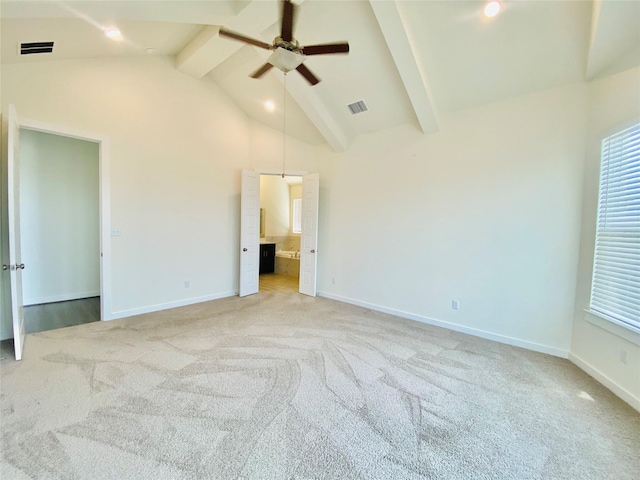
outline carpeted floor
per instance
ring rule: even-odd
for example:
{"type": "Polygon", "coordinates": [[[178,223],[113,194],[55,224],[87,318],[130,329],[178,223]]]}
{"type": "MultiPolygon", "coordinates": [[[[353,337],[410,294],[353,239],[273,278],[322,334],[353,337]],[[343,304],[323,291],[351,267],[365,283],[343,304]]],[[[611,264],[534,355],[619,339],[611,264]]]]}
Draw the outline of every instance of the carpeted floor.
{"type": "Polygon", "coordinates": [[[640,479],[640,415],[568,361],[324,299],[279,292],[263,292],[247,299],[232,298],[116,321],[94,323],[26,336],[25,359],[17,364],[5,350],[1,365],[2,479],[398,479],[640,479]]]}

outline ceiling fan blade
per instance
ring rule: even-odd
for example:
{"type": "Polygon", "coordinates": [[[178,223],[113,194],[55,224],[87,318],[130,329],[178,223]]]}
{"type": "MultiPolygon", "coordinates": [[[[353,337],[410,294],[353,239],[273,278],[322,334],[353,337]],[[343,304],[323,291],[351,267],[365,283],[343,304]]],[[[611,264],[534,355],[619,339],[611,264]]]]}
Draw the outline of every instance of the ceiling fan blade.
{"type": "Polygon", "coordinates": [[[261,68],[256,71],[251,75],[249,76],[252,78],[257,79],[261,77],[272,68],[273,68],[273,65],[269,63],[265,63],[261,68]]]}
{"type": "Polygon", "coordinates": [[[219,31],[219,35],[223,36],[244,42],[258,47],[270,50],[273,49],[273,46],[264,42],[221,28],[219,31]]]}
{"type": "Polygon", "coordinates": [[[349,51],[349,45],[346,41],[341,43],[329,44],[314,45],[302,47],[303,54],[308,56],[311,55],[327,54],[348,53],[349,51]]]}
{"type": "Polygon", "coordinates": [[[300,64],[296,69],[311,85],[315,85],[320,82],[320,78],[319,80],[304,64],[300,64]]]}
{"type": "Polygon", "coordinates": [[[283,3],[282,24],[281,31],[281,39],[288,42],[292,41],[293,24],[294,20],[295,8],[294,4],[289,0],[284,0],[283,3]]]}

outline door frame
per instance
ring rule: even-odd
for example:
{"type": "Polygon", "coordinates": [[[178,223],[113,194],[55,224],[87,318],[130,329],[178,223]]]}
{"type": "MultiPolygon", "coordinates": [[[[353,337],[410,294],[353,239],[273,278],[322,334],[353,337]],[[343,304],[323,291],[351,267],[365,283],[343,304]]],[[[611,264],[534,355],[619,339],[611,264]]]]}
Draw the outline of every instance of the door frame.
{"type": "Polygon", "coordinates": [[[81,130],[70,127],[62,126],[25,118],[18,117],[18,124],[20,129],[24,129],[92,142],[98,144],[99,182],[99,223],[100,255],[100,317],[102,321],[113,319],[112,307],[111,272],[110,199],[110,136],[81,130]]]}
{"type": "MultiPolygon", "coordinates": [[[[263,169],[255,168],[252,170],[260,175],[265,175],[282,176],[283,172],[282,170],[270,169],[263,169]]],[[[301,171],[285,170],[284,173],[285,176],[294,176],[303,177],[309,174],[309,171],[301,171]]],[[[317,265],[316,267],[316,279],[317,277],[317,265]]],[[[319,204],[318,207],[317,205],[319,216],[319,204]]],[[[300,287],[297,292],[300,293],[300,287]]],[[[258,292],[259,290],[259,282],[258,284],[258,292]]]]}

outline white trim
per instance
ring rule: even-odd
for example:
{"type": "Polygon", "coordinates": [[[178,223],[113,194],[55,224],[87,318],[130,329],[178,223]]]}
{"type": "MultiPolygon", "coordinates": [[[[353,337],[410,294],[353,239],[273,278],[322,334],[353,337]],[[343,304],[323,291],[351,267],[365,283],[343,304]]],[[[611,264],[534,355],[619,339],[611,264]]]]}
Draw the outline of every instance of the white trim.
{"type": "Polygon", "coordinates": [[[598,138],[591,141],[592,147],[594,144],[596,145],[597,155],[600,161],[598,163],[600,166],[601,160],[600,156],[602,151],[600,149],[602,140],[611,136],[619,132],[627,129],[640,122],[640,116],[634,116],[625,121],[618,124],[603,131],[598,134],[598,138]]]}
{"type": "Polygon", "coordinates": [[[580,357],[570,352],[569,360],[592,377],[611,391],[617,396],[627,403],[640,413],[640,398],[636,397],[630,392],[621,386],[580,357]]]}
{"type": "Polygon", "coordinates": [[[599,313],[588,309],[584,309],[584,320],[601,328],[636,345],[640,346],[640,331],[634,327],[599,313]]]}
{"type": "MultiPolygon", "coordinates": [[[[625,149],[634,144],[635,140],[628,144],[623,140],[630,132],[632,137],[638,134],[640,126],[640,122],[634,122],[633,124],[601,138],[599,142],[599,154],[598,201],[595,220],[594,239],[592,258],[591,282],[589,304],[589,314],[609,321],[640,334],[640,329],[636,326],[629,325],[610,316],[596,311],[599,302],[601,307],[603,303],[594,298],[594,290],[601,289],[600,295],[609,295],[608,282],[596,277],[596,269],[604,274],[617,275],[608,265],[598,262],[600,257],[618,252],[620,248],[627,248],[617,240],[610,238],[606,240],[607,247],[600,245],[600,236],[602,229],[606,234],[608,225],[607,216],[609,202],[613,201],[615,211],[619,209],[618,203],[627,196],[627,188],[610,199],[609,186],[620,180],[613,166],[615,162],[621,160],[615,152],[610,151],[611,141],[625,149]],[[601,226],[603,212],[605,220],[601,226]],[[607,174],[606,181],[604,180],[605,170],[607,174]]],[[[608,305],[605,309],[637,323],[638,317],[620,310],[614,300],[613,304],[608,305]]],[[[625,292],[623,297],[627,304],[637,306],[638,299],[632,295],[625,292]]],[[[618,267],[626,274],[633,265],[633,261],[621,260],[622,264],[618,267]]],[[[637,172],[627,179],[632,182],[627,186],[632,189],[637,187],[637,172]]],[[[624,279],[625,275],[621,275],[616,277],[617,283],[622,283],[625,288],[629,288],[628,282],[624,279]]],[[[602,327],[614,334],[626,338],[623,334],[617,334],[618,330],[602,327]]],[[[629,152],[637,154],[637,145],[629,152]]],[[[595,325],[602,326],[598,321],[592,321],[595,325]]],[[[625,207],[625,214],[630,207],[625,207]]]]}
{"type": "Polygon", "coordinates": [[[54,296],[30,298],[23,301],[24,306],[28,306],[51,303],[75,300],[96,297],[100,295],[100,291],[93,291],[91,292],[81,292],[57,295],[54,296]]]}
{"type": "Polygon", "coordinates": [[[113,318],[112,308],[111,275],[110,198],[110,136],[89,132],[70,127],[57,125],[30,119],[19,118],[19,124],[21,128],[46,133],[98,143],[99,179],[99,204],[100,226],[100,250],[101,254],[100,265],[100,320],[108,320],[113,318]]]}
{"type": "MultiPolygon", "coordinates": [[[[264,169],[260,169],[254,168],[253,171],[262,175],[282,175],[282,170],[264,169]]],[[[295,171],[285,170],[285,176],[299,176],[301,177],[309,173],[306,171],[295,171]]]]}
{"type": "Polygon", "coordinates": [[[228,291],[215,294],[181,300],[171,302],[124,310],[114,312],[109,320],[121,319],[137,315],[155,312],[190,305],[225,298],[235,296],[237,296],[237,291],[228,291]]]}
{"type": "Polygon", "coordinates": [[[361,301],[325,292],[318,292],[319,296],[359,306],[381,312],[452,330],[495,341],[501,343],[551,355],[562,358],[569,358],[569,351],[555,347],[544,345],[473,328],[463,326],[449,322],[435,319],[411,313],[361,301]]]}

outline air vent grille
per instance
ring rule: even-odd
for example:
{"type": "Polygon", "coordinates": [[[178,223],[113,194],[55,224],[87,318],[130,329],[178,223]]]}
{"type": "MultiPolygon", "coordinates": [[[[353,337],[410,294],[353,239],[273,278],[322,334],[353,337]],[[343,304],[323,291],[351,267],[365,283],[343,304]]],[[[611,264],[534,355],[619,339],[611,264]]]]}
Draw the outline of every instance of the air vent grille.
{"type": "Polygon", "coordinates": [[[49,42],[42,42],[20,43],[20,55],[39,54],[48,53],[52,53],[53,51],[54,42],[53,41],[49,42]]]}
{"type": "Polygon", "coordinates": [[[365,103],[363,100],[347,105],[347,107],[351,113],[353,115],[354,115],[368,111],[368,108],[365,103]]]}

